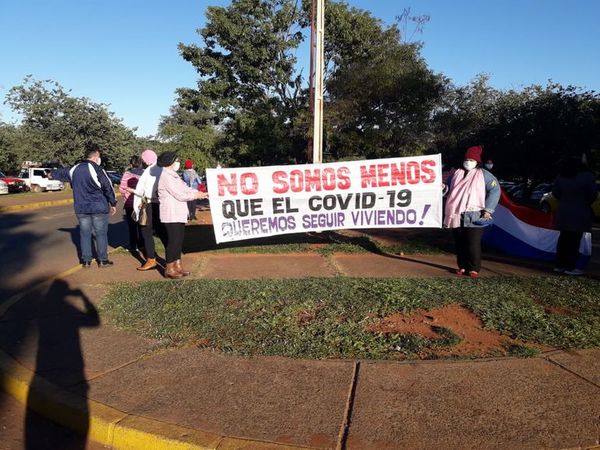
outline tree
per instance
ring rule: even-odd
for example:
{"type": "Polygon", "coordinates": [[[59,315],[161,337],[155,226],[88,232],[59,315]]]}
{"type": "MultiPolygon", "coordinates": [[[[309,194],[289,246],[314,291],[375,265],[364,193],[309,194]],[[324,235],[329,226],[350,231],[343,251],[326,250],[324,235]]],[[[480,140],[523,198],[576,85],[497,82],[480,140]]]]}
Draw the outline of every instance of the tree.
{"type": "MultiPolygon", "coordinates": [[[[179,44],[181,55],[194,66],[200,76],[196,89],[179,89],[177,104],[169,123],[191,126],[207,132],[210,127],[217,127],[219,138],[210,152],[215,159],[229,165],[274,164],[306,161],[306,148],[311,122],[308,106],[308,94],[302,72],[295,69],[295,52],[309,23],[310,1],[288,0],[233,0],[228,7],[209,7],[207,11],[207,25],[199,31],[203,46],[179,44]],[[181,115],[180,108],[196,116],[193,124],[181,115]]],[[[398,26],[385,27],[367,11],[349,7],[346,3],[329,1],[326,8],[327,38],[325,42],[326,73],[326,140],[330,157],[372,157],[421,152],[426,148],[428,126],[426,122],[443,88],[443,78],[430,72],[420,54],[420,45],[401,43],[398,26]]]]}
{"type": "Polygon", "coordinates": [[[72,164],[80,160],[87,149],[96,148],[101,150],[107,167],[124,168],[132,154],[137,153],[135,137],[132,130],[124,126],[104,104],[95,103],[86,98],[74,97],[59,84],[50,80],[37,81],[28,76],[22,85],[11,88],[7,95],[6,100],[13,110],[22,115],[22,122],[19,128],[23,138],[20,142],[24,145],[21,156],[26,159],[42,161],[57,161],[63,164],[72,164]]]}

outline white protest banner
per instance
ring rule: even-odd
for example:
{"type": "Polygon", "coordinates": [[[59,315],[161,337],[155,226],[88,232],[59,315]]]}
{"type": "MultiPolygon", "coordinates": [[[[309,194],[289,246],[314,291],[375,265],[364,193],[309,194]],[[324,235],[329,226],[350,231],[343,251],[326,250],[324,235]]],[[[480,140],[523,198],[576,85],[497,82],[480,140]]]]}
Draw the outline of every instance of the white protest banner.
{"type": "Polygon", "coordinates": [[[213,225],[217,243],[271,236],[282,234],[344,229],[412,227],[423,228],[440,228],[442,224],[442,199],[441,154],[434,155],[307,165],[272,166],[267,167],[207,169],[207,181],[213,225]]]}

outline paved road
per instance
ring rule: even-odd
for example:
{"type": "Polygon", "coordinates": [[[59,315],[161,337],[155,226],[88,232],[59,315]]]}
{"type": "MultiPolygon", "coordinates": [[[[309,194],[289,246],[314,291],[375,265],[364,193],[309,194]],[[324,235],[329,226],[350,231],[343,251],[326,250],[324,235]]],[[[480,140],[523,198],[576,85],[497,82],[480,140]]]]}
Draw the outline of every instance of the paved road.
{"type": "MultiPolygon", "coordinates": [[[[72,205],[65,205],[33,210],[0,214],[0,303],[9,296],[39,281],[68,269],[79,262],[75,244],[78,240],[77,222],[72,205]]],[[[127,241],[127,232],[121,208],[111,219],[109,227],[109,248],[121,246],[127,241]]]]}

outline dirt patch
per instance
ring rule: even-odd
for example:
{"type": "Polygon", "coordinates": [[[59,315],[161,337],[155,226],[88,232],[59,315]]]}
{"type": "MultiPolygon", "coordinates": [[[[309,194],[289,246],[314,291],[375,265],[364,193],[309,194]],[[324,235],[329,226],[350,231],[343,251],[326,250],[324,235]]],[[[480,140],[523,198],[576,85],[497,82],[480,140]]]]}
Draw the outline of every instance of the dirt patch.
{"type": "MultiPolygon", "coordinates": [[[[379,322],[368,327],[366,331],[385,333],[414,334],[433,340],[440,340],[444,337],[439,332],[441,327],[449,329],[461,337],[460,343],[448,348],[433,348],[420,355],[423,358],[443,356],[475,356],[506,355],[508,346],[523,345],[523,343],[510,338],[495,331],[485,330],[479,317],[463,306],[458,304],[451,304],[430,310],[417,310],[410,314],[395,314],[385,317],[379,322]]],[[[541,350],[540,346],[527,344],[530,346],[541,350]]]]}

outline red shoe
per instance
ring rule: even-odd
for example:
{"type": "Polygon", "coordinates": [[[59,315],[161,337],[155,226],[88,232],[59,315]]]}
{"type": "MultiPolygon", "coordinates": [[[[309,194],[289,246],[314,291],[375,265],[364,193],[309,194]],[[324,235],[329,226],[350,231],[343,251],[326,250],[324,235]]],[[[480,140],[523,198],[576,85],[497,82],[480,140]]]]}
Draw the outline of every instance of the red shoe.
{"type": "Polygon", "coordinates": [[[455,273],[460,276],[465,274],[465,269],[457,269],[455,273]]]}
{"type": "Polygon", "coordinates": [[[479,273],[475,271],[470,271],[469,274],[470,277],[473,278],[477,278],[479,277],[479,273]]]}

